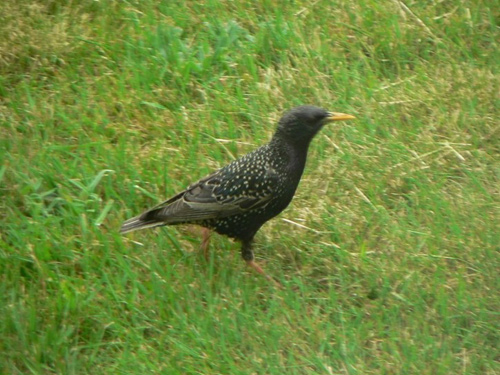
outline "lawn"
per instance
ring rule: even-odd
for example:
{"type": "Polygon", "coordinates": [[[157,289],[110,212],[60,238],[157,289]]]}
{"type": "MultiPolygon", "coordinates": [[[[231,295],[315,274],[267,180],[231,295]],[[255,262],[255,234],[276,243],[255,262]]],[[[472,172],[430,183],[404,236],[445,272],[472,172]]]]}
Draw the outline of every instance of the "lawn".
{"type": "Polygon", "coordinates": [[[309,1],[126,1],[4,0],[0,2],[0,374],[419,374],[499,374],[500,248],[500,151],[499,2],[494,0],[434,1],[399,0],[309,1]],[[269,140],[283,111],[303,103],[355,115],[357,120],[329,125],[313,140],[302,182],[290,207],[263,227],[256,237],[256,260],[285,287],[280,290],[247,268],[239,255],[239,244],[215,235],[209,261],[199,254],[200,239],[198,227],[177,226],[119,235],[121,222],[183,189],[192,182],[269,140]]]}

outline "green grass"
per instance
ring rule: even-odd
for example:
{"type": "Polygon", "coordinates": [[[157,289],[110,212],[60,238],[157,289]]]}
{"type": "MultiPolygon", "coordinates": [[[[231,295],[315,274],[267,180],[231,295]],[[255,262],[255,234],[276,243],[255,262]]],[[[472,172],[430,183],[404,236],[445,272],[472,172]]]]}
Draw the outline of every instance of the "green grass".
{"type": "Polygon", "coordinates": [[[499,374],[499,175],[499,41],[498,1],[349,1],[237,2],[6,0],[0,1],[0,185],[1,199],[0,242],[0,374],[499,374]],[[214,238],[212,257],[208,263],[198,253],[199,237],[191,228],[173,227],[134,233],[123,237],[117,233],[123,220],[161,201],[193,181],[268,140],[282,111],[300,104],[312,104],[358,116],[357,120],[325,128],[312,144],[306,171],[293,203],[282,215],[265,225],[257,236],[256,255],[263,266],[286,286],[280,291],[244,267],[237,244],[223,237],[214,238]]]}

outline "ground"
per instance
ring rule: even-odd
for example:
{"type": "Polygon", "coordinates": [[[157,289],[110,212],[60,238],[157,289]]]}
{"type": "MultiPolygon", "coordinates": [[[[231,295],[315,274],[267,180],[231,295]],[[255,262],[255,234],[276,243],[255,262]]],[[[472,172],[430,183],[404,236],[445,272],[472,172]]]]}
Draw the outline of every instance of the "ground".
{"type": "Polygon", "coordinates": [[[494,1],[306,1],[208,2],[4,0],[0,3],[0,190],[2,195],[0,229],[0,374],[498,374],[499,248],[499,147],[498,4],[494,1]],[[311,104],[355,115],[358,120],[328,125],[312,143],[305,174],[292,205],[257,234],[255,251],[258,261],[285,286],[280,290],[244,267],[237,244],[224,237],[214,237],[209,262],[197,251],[201,242],[194,227],[175,227],[118,235],[122,221],[158,203],[204,175],[268,141],[283,110],[302,104],[311,104]]]}

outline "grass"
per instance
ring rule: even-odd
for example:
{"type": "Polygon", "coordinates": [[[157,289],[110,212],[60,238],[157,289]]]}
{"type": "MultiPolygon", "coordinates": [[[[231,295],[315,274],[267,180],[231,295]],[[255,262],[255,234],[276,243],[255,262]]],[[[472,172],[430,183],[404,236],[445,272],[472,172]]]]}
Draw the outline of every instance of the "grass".
{"type": "Polygon", "coordinates": [[[259,2],[51,1],[4,0],[0,4],[0,115],[2,219],[0,225],[0,374],[500,374],[498,362],[499,260],[499,148],[498,3],[494,1],[373,1],[259,2]],[[120,222],[180,190],[195,179],[268,141],[283,110],[306,103],[356,115],[359,120],[324,129],[312,144],[306,172],[293,203],[282,215],[265,225],[257,237],[257,258],[286,287],[279,291],[247,269],[239,256],[239,246],[222,236],[214,239],[212,257],[208,263],[198,254],[199,238],[190,228],[174,227],[119,236],[120,222]]]}

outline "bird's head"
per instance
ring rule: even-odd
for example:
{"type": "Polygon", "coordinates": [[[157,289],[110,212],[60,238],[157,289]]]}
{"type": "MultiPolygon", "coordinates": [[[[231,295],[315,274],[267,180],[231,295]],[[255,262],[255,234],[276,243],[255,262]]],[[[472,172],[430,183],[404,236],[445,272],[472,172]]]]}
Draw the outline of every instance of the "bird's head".
{"type": "Polygon", "coordinates": [[[287,111],[282,117],[279,122],[277,130],[273,138],[277,138],[295,145],[303,145],[307,147],[310,141],[325,124],[336,121],[354,119],[354,116],[342,113],[330,112],[324,109],[313,106],[299,106],[287,111]]]}

